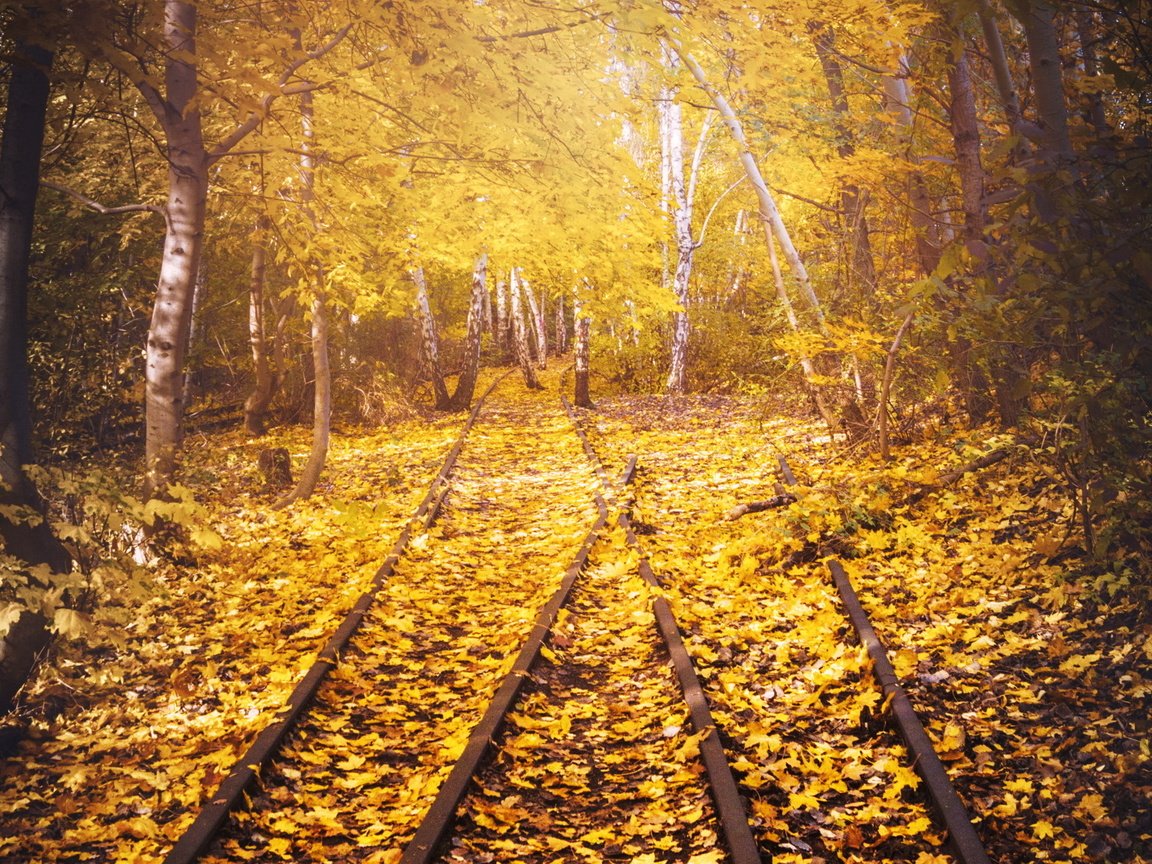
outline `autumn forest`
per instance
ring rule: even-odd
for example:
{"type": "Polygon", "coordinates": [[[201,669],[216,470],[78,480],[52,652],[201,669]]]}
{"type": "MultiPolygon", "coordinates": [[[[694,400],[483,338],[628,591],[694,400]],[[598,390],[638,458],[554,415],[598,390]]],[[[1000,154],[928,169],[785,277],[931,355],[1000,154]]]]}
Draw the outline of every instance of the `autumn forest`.
{"type": "Polygon", "coordinates": [[[619,862],[623,864],[1152,862],[1152,6],[1133,0],[0,0],[0,862],[619,862]]]}

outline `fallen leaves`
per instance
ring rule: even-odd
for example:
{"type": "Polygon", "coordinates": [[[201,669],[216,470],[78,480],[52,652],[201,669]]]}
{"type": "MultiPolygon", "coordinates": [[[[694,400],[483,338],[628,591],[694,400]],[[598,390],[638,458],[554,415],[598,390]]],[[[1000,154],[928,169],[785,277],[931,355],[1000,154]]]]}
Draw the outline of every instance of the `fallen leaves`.
{"type": "MultiPolygon", "coordinates": [[[[902,747],[886,729],[883,702],[826,581],[819,555],[833,550],[845,564],[996,859],[1062,861],[1146,861],[1152,841],[1152,754],[1146,719],[1152,714],[1152,632],[1138,592],[1083,571],[1061,528],[1073,514],[1049,480],[1023,465],[1004,463],[970,475],[909,509],[898,507],[904,488],[969,456],[935,444],[905,448],[893,472],[879,465],[830,463],[801,423],[764,421],[750,405],[712,400],[605,402],[594,421],[602,454],[640,453],[637,520],[712,701],[717,724],[749,798],[757,832],[777,861],[947,861],[902,747]],[[773,495],[772,463],[782,449],[806,482],[794,504],[732,522],[724,518],[734,504],[773,495]]],[[[215,473],[215,528],[225,542],[190,566],[164,565],[117,613],[118,640],[63,644],[28,702],[59,706],[0,769],[0,859],[156,861],[282,701],[336,622],[367,583],[434,474],[456,431],[448,421],[336,440],[329,492],[295,510],[272,514],[245,475],[253,447],[236,436],[190,448],[191,472],[215,473]]],[[[416,541],[320,699],[321,712],[294,739],[226,846],[232,860],[395,861],[590,522],[596,481],[553,398],[519,394],[481,420],[440,524],[416,541]]],[[[461,860],[722,861],[698,764],[698,742],[653,645],[647,590],[633,579],[634,562],[614,538],[597,550],[589,588],[559,623],[529,696],[518,708],[498,762],[466,809],[489,843],[454,847],[461,860]]],[[[302,435],[276,439],[301,455],[308,446],[302,435]]]]}

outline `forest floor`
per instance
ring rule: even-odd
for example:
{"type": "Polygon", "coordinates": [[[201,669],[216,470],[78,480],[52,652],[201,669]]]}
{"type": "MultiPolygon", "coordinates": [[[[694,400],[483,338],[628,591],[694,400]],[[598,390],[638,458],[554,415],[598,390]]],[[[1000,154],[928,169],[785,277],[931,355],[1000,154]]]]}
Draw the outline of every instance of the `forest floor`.
{"type": "MultiPolygon", "coordinates": [[[[612,478],[632,452],[640,459],[633,518],[686,637],[750,807],[759,840],[776,862],[950,861],[892,732],[826,573],[829,555],[843,560],[994,861],[1152,862],[1152,630],[1147,593],[1083,554],[1078,545],[1072,501],[1025,451],[908,503],[923,486],[1005,442],[991,430],[941,433],[899,448],[889,466],[852,453],[794,410],[768,410],[762,400],[703,396],[606,398],[580,417],[612,478]],[[733,506],[773,497],[778,456],[785,455],[799,480],[793,504],[732,519],[733,506]]],[[[257,442],[233,432],[189,439],[186,474],[223,543],[186,559],[154,563],[116,586],[79,639],[60,642],[25,693],[17,716],[28,733],[0,763],[0,861],[159,861],[286,696],[376,571],[434,476],[459,430],[460,416],[415,417],[377,429],[338,429],[321,489],[311,500],[274,513],[255,466],[260,449],[285,445],[298,465],[308,450],[308,429],[282,429],[257,442]]],[[[552,737],[526,716],[509,739],[519,748],[541,749],[607,712],[618,729],[637,728],[611,683],[631,675],[646,688],[663,686],[659,657],[626,654],[637,621],[636,594],[595,563],[587,590],[620,600],[618,621],[596,618],[599,603],[578,595],[558,653],[577,661],[570,677],[544,670],[526,701],[566,728],[552,737]],[[615,669],[604,683],[579,663],[607,645],[615,669]]],[[[604,809],[582,817],[603,823],[537,861],[722,861],[712,852],[691,853],[709,817],[707,801],[697,798],[681,815],[696,839],[649,834],[650,846],[618,836],[619,813],[604,809]]],[[[509,821],[552,820],[563,801],[581,798],[576,786],[542,804],[510,770],[487,780],[467,819],[496,836],[509,821]]],[[[284,837],[239,858],[310,860],[297,835],[349,830],[338,814],[318,807],[279,826],[284,837]]],[[[573,434],[573,477],[538,487],[582,519],[592,489],[573,434]]],[[[654,694],[655,739],[672,763],[690,753],[678,715],[654,694]]],[[[393,829],[380,817],[364,860],[393,861],[412,826],[393,829]]],[[[460,718],[447,710],[421,719],[422,734],[458,739],[460,718]]],[[[555,414],[559,376],[552,371],[541,394],[515,393],[555,414]]],[[[495,858],[459,845],[451,861],[518,860],[508,844],[495,858]]],[[[340,732],[353,745],[368,737],[352,716],[340,732]]],[[[476,653],[480,665],[510,661],[502,649],[476,653]]],[[[472,600],[500,607],[500,591],[490,586],[472,600]]],[[[458,571],[483,567],[479,548],[474,562],[461,550],[458,571]]],[[[472,493],[480,511],[501,492],[472,493]]],[[[491,643],[507,638],[494,623],[491,643]]],[[[628,765],[627,747],[612,757],[628,765]]],[[[484,476],[463,479],[479,490],[484,476]]],[[[663,794],[649,781],[648,800],[663,794]]]]}

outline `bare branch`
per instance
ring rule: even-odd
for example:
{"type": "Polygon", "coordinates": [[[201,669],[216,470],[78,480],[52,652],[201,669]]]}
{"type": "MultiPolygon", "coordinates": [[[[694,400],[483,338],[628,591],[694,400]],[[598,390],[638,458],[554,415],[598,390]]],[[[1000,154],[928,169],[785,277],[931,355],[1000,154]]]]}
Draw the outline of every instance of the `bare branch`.
{"type": "Polygon", "coordinates": [[[115,206],[106,206],[74,190],[46,179],[40,179],[40,185],[55,190],[72,198],[90,209],[103,215],[119,215],[136,212],[152,212],[162,216],[166,215],[164,208],[158,205],[146,204],[141,203],[115,206]]]}
{"type": "Polygon", "coordinates": [[[748,179],[746,173],[729,186],[724,192],[719,195],[713,203],[703,222],[698,239],[695,244],[697,248],[703,245],[709,222],[719,205],[727,195],[737,188],[741,184],[748,179]]]}
{"type": "Polygon", "coordinates": [[[528,38],[560,32],[604,20],[610,15],[607,11],[589,16],[585,19],[565,24],[553,25],[516,33],[475,37],[476,41],[484,43],[494,43],[513,39],[528,38]]]}

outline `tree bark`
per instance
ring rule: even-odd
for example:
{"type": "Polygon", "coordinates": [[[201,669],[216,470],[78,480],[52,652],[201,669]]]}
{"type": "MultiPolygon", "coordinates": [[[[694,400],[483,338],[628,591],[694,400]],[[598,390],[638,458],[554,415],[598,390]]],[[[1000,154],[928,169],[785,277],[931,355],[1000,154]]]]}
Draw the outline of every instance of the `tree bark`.
{"type": "MultiPolygon", "coordinates": [[[[801,331],[801,327],[785,283],[780,267],[774,239],[769,225],[764,222],[764,227],[776,292],[791,329],[797,333],[801,331]]],[[[818,412],[831,431],[836,429],[835,417],[828,405],[818,382],[818,374],[814,361],[805,354],[801,354],[799,361],[805,382],[818,412]]]]}
{"type": "MultiPolygon", "coordinates": [[[[665,151],[663,155],[668,186],[668,195],[675,235],[677,256],[672,278],[672,289],[680,307],[673,315],[670,367],[666,385],[667,391],[672,394],[683,394],[687,386],[687,354],[690,331],[689,306],[689,289],[695,249],[691,226],[692,204],[684,174],[684,153],[682,107],[677,100],[677,89],[669,87],[665,92],[666,103],[660,117],[665,127],[661,136],[665,151]]],[[[662,46],[663,63],[669,77],[674,77],[679,67],[679,56],[669,43],[662,46]]],[[[702,131],[698,152],[702,149],[705,135],[702,131]]],[[[694,163],[694,170],[699,162],[698,158],[694,163]]]]}
{"type": "Polygon", "coordinates": [[[575,369],[574,398],[576,406],[584,408],[592,408],[593,404],[590,397],[590,320],[584,313],[581,304],[578,299],[574,303],[574,353],[575,369]]]}
{"type": "Polygon", "coordinates": [[[560,294],[557,299],[554,323],[555,328],[554,333],[555,352],[559,356],[563,355],[568,350],[568,336],[565,310],[564,295],[560,294]]]}
{"type": "MultiPolygon", "coordinates": [[[[1100,72],[1099,62],[1096,53],[1096,28],[1093,10],[1085,7],[1078,7],[1075,12],[1076,28],[1085,75],[1089,78],[1096,78],[1100,72]]],[[[1092,90],[1084,95],[1085,103],[1085,117],[1095,130],[1098,140],[1106,141],[1113,131],[1107,120],[1103,98],[1098,90],[1092,90]]]]}
{"type": "Polygon", "coordinates": [[[482,254],[477,261],[473,272],[463,366],[450,402],[450,408],[454,410],[466,410],[470,407],[478,374],[484,318],[484,300],[488,295],[486,275],[487,271],[487,254],[482,254]]]}
{"type": "Polygon", "coordinates": [[[1060,190],[1068,185],[1059,175],[1068,171],[1075,181],[1077,167],[1069,130],[1058,38],[1054,21],[1055,14],[1053,6],[1045,0],[1015,0],[1007,5],[1025,31],[1035,104],[1040,128],[1037,153],[1039,174],[1035,183],[1033,197],[1035,212],[1043,223],[1055,222],[1068,208],[1060,202],[1060,190]]]}
{"type": "Polygon", "coordinates": [[[249,341],[253,361],[254,379],[253,389],[245,401],[245,429],[248,435],[258,437],[265,434],[267,413],[275,392],[276,383],[268,356],[264,291],[265,286],[267,247],[266,233],[269,227],[267,217],[262,216],[257,221],[254,234],[249,289],[249,341]]]}
{"type": "Polygon", "coordinates": [[[814,290],[806,267],[794,244],[773,197],[768,189],[755,157],[752,153],[741,123],[735,112],[722,94],[710,84],[702,68],[682,47],[677,41],[671,39],[670,43],[705,93],[710,97],[738,145],[740,161],[757,195],[761,216],[770,227],[792,272],[802,295],[810,307],[822,332],[826,331],[825,318],[822,306],[814,290]]]}
{"type": "Polygon", "coordinates": [[[521,292],[520,278],[516,267],[510,271],[509,286],[513,345],[517,362],[522,372],[525,384],[530,389],[542,389],[532,365],[529,353],[521,292]]]}
{"type": "Polygon", "coordinates": [[[165,82],[166,98],[159,102],[157,112],[166,133],[169,168],[167,202],[165,208],[166,231],[156,296],[146,346],[145,417],[146,422],[144,500],[160,496],[175,477],[183,429],[183,374],[188,345],[193,292],[201,254],[206,205],[208,157],[204,145],[199,107],[196,56],[197,6],[184,0],[166,0],[164,31],[166,54],[165,82]]]}
{"type": "MultiPolygon", "coordinates": [[[[311,303],[311,336],[314,385],[313,400],[313,426],[312,445],[308,460],[293,491],[275,503],[274,508],[280,509],[295,501],[310,497],[314,491],[325,464],[330,440],[331,406],[331,373],[329,361],[329,327],[325,285],[326,275],[321,265],[315,264],[315,281],[311,303]]],[[[300,108],[302,127],[300,162],[302,214],[314,234],[319,230],[314,208],[316,171],[314,106],[312,90],[306,88],[300,95],[300,108]]]]}
{"type": "MultiPolygon", "coordinates": [[[[949,113],[960,183],[964,220],[964,243],[972,257],[977,274],[985,272],[989,263],[985,235],[987,212],[985,200],[985,174],[982,164],[979,124],[967,53],[961,44],[947,72],[950,99],[949,113]]],[[[954,370],[960,384],[968,413],[977,422],[984,420],[991,410],[987,377],[974,358],[971,341],[960,331],[960,322],[957,322],[957,334],[950,346],[954,370]]],[[[886,420],[887,403],[881,403],[881,419],[886,420]]],[[[882,453],[887,451],[887,439],[884,433],[881,443],[882,453]]],[[[888,363],[892,362],[895,353],[890,351],[888,363]]],[[[955,33],[954,38],[963,40],[963,34],[955,33]]],[[[891,374],[886,368],[885,375],[889,379],[891,374]]]]}
{"type": "Polygon", "coordinates": [[[534,291],[529,283],[521,277],[520,284],[527,302],[532,331],[534,338],[536,363],[539,369],[545,369],[547,361],[547,332],[544,314],[543,296],[538,302],[534,291]]]}
{"type": "MultiPolygon", "coordinates": [[[[10,68],[3,136],[0,150],[0,388],[0,505],[42,512],[42,499],[23,469],[33,460],[27,355],[27,309],[28,269],[49,89],[48,73],[54,54],[42,46],[17,43],[10,68]]],[[[49,641],[48,621],[38,612],[26,608],[0,637],[0,715],[10,710],[14,697],[30,675],[38,655],[49,641]]],[[[32,566],[47,564],[53,573],[71,571],[72,558],[43,519],[32,524],[0,515],[0,530],[5,552],[32,566]]]]}
{"type": "Polygon", "coordinates": [[[502,278],[496,281],[495,337],[496,351],[501,363],[507,363],[510,356],[511,334],[511,320],[509,316],[509,300],[508,283],[502,278]]]}
{"type": "MultiPolygon", "coordinates": [[[[850,281],[859,283],[870,296],[875,292],[876,275],[865,211],[867,196],[854,184],[846,184],[841,192],[841,205],[844,234],[847,239],[850,281]]],[[[848,123],[849,106],[844,84],[843,71],[834,49],[834,30],[818,21],[811,26],[817,55],[823,71],[833,111],[836,117],[837,151],[841,158],[850,158],[855,152],[855,142],[848,123]]]]}
{"type": "MultiPolygon", "coordinates": [[[[977,260],[985,259],[984,232],[987,220],[985,201],[985,174],[981,160],[981,145],[975,99],[966,51],[961,49],[948,69],[950,100],[950,121],[961,186],[964,217],[964,236],[966,246],[977,260]]],[[[964,38],[958,33],[957,38],[964,38]]]]}
{"type": "Polygon", "coordinates": [[[417,289],[416,301],[421,325],[421,342],[424,361],[432,381],[434,392],[434,409],[443,411],[450,410],[451,402],[439,360],[438,336],[428,296],[425,274],[422,267],[416,267],[411,274],[417,289]]]}
{"type": "Polygon", "coordinates": [[[1014,86],[1003,42],[995,16],[987,0],[977,0],[977,8],[986,47],[992,67],[1000,102],[1010,129],[1014,134],[1025,135],[1023,123],[1023,118],[1018,95],[1014,86]]]}
{"type": "Polygon", "coordinates": [[[1008,6],[1024,28],[1036,105],[1043,136],[1045,155],[1053,161],[1051,167],[1055,169],[1070,167],[1075,159],[1070,137],[1058,37],[1055,26],[1055,11],[1053,5],[1045,0],[1014,0],[1008,6]]]}

